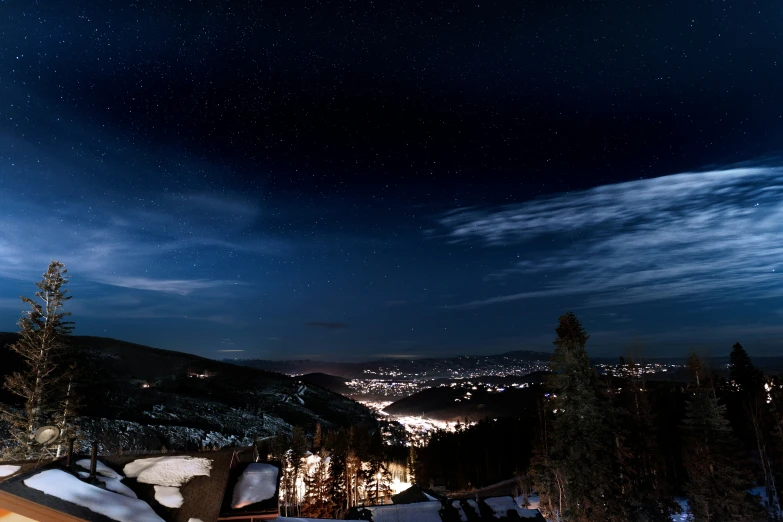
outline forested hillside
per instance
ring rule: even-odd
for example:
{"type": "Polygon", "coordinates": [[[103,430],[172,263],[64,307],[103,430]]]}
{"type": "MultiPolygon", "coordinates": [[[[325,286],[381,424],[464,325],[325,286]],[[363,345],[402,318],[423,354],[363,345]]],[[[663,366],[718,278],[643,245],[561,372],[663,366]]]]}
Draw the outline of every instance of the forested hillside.
{"type": "MultiPolygon", "coordinates": [[[[250,444],[258,437],[272,436],[281,432],[290,434],[294,426],[300,426],[312,434],[317,423],[334,428],[356,424],[375,424],[369,411],[359,404],[340,395],[280,374],[229,364],[184,353],[157,349],[107,338],[73,336],[71,340],[78,377],[78,392],[81,404],[77,411],[81,438],[88,441],[96,437],[106,450],[157,449],[164,447],[170,449],[233,444],[250,444]]],[[[0,335],[0,378],[21,369],[21,360],[7,346],[18,338],[16,334],[4,333],[0,335]]],[[[0,392],[0,402],[18,404],[15,397],[3,388],[0,392]]]]}

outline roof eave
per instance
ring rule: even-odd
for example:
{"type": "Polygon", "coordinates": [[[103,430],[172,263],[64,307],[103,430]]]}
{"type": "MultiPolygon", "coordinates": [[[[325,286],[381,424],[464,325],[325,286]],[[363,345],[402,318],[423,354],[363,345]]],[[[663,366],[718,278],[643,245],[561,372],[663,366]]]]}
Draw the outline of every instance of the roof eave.
{"type": "Polygon", "coordinates": [[[48,522],[85,522],[83,519],[72,516],[59,511],[25,499],[4,491],[0,491],[0,507],[16,514],[35,520],[44,520],[48,522]]]}

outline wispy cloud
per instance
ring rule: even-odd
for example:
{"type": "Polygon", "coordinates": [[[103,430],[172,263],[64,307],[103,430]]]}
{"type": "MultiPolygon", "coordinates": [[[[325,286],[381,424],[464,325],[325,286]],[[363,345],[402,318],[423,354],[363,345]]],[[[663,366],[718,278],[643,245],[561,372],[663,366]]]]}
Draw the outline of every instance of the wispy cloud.
{"type": "Polygon", "coordinates": [[[286,252],[289,247],[285,241],[268,237],[255,221],[261,211],[257,203],[234,196],[222,198],[197,194],[169,195],[125,200],[122,205],[112,204],[113,196],[82,200],[43,204],[7,192],[0,195],[0,203],[3,226],[0,230],[0,277],[22,280],[37,278],[51,259],[61,259],[80,279],[121,287],[187,295],[193,292],[235,283],[219,276],[219,272],[205,267],[219,265],[238,256],[258,257],[286,252]],[[186,258],[190,261],[183,264],[177,260],[186,258]]]}
{"type": "Polygon", "coordinates": [[[182,279],[159,279],[140,277],[133,277],[107,276],[109,277],[98,278],[97,282],[119,287],[176,294],[185,296],[197,291],[239,284],[233,281],[197,279],[192,280],[182,279]]]}
{"type": "Polygon", "coordinates": [[[520,292],[496,295],[455,305],[459,308],[473,308],[516,300],[580,294],[586,306],[622,305],[670,298],[685,299],[734,294],[749,298],[779,297],[783,295],[783,168],[769,167],[688,173],[611,185],[543,198],[521,204],[488,209],[460,209],[442,216],[439,221],[441,233],[451,241],[481,244],[491,248],[508,246],[525,253],[513,267],[486,275],[491,280],[507,280],[513,276],[520,276],[520,292]]]}

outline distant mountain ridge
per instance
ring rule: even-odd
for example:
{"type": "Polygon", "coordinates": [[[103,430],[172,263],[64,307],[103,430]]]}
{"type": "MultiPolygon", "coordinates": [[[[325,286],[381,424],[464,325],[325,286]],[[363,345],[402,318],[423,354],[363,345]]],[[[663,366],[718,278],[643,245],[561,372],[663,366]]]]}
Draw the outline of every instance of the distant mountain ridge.
{"type": "Polygon", "coordinates": [[[351,362],[345,363],[330,361],[314,361],[309,359],[280,361],[259,359],[223,359],[223,361],[245,366],[292,375],[299,375],[313,373],[322,373],[345,378],[367,378],[389,369],[405,374],[419,374],[426,373],[433,378],[451,376],[455,369],[463,371],[470,370],[474,371],[484,367],[493,367],[505,362],[510,364],[517,363],[548,362],[552,353],[521,350],[494,355],[485,355],[472,356],[466,355],[450,357],[430,357],[418,359],[387,358],[361,362],[351,362]]]}
{"type": "MultiPolygon", "coordinates": [[[[465,371],[494,367],[505,363],[548,363],[553,353],[524,350],[518,350],[492,355],[483,355],[443,357],[430,357],[418,359],[377,359],[364,362],[352,362],[316,361],[308,359],[290,360],[243,359],[223,359],[224,362],[292,375],[319,373],[346,378],[370,378],[392,368],[398,373],[405,374],[427,374],[427,378],[446,378],[454,376],[454,369],[465,371]]],[[[752,358],[754,364],[763,370],[774,373],[783,372],[783,356],[761,356],[752,358]]],[[[685,364],[687,354],[680,357],[643,357],[644,363],[673,364],[685,364]]],[[[726,367],[729,362],[728,351],[726,356],[706,357],[711,366],[719,370],[726,367]]],[[[618,364],[620,357],[591,357],[592,365],[611,364],[618,364]]]]}

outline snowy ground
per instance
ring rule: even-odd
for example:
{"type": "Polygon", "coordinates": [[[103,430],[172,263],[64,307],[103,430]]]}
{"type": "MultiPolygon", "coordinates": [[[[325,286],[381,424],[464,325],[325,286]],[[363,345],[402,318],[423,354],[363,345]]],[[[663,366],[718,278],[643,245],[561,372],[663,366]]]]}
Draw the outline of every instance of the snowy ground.
{"type": "Polygon", "coordinates": [[[165,445],[169,450],[209,447],[249,446],[254,442],[255,437],[245,437],[181,426],[153,425],[145,425],[135,422],[121,420],[86,418],[80,418],[78,422],[80,427],[79,440],[99,440],[99,453],[117,453],[121,449],[125,451],[142,451],[159,448],[165,445]]]}
{"type": "Polygon", "coordinates": [[[484,503],[492,509],[496,518],[506,517],[509,511],[515,511],[522,518],[534,518],[538,515],[538,511],[533,509],[528,509],[520,507],[516,501],[512,497],[508,496],[509,497],[494,497],[484,499],[484,503]]]}
{"type": "Polygon", "coordinates": [[[671,520],[675,522],[686,522],[692,519],[690,517],[689,507],[687,499],[683,498],[676,498],[675,500],[680,506],[681,510],[681,514],[675,514],[671,516],[671,520]]]}
{"type": "MultiPolygon", "coordinates": [[[[672,515],[671,520],[675,522],[689,522],[692,520],[690,512],[688,500],[683,497],[678,497],[674,499],[679,505],[681,509],[681,513],[672,515]]],[[[762,505],[767,506],[767,499],[765,487],[761,486],[752,489],[747,492],[753,495],[760,497],[762,505]]]]}

